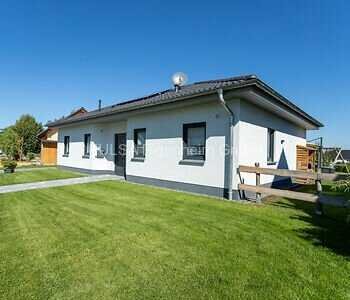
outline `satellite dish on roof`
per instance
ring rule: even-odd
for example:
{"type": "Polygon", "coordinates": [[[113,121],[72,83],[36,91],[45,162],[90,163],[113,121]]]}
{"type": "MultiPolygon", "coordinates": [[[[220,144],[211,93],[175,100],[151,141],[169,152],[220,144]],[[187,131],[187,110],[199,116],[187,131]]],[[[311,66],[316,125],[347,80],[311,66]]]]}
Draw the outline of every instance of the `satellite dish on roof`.
{"type": "Polygon", "coordinates": [[[182,86],[186,84],[187,80],[187,76],[186,74],[181,72],[176,72],[178,73],[173,74],[172,79],[173,84],[177,89],[182,86]]]}

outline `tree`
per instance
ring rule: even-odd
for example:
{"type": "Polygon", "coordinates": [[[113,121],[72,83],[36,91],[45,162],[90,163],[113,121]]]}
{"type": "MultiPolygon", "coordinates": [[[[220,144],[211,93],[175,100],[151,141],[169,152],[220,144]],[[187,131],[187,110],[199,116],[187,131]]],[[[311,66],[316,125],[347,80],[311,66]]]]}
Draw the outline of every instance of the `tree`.
{"type": "Polygon", "coordinates": [[[36,121],[35,118],[29,115],[23,115],[16,121],[15,125],[9,127],[4,130],[0,137],[0,147],[9,157],[14,158],[18,158],[22,161],[28,153],[40,153],[40,142],[37,136],[43,128],[41,124],[36,121]]]}
{"type": "Polygon", "coordinates": [[[17,134],[17,141],[20,159],[21,159],[29,153],[40,153],[40,142],[37,136],[43,128],[41,124],[37,122],[33,116],[29,115],[23,115],[15,122],[14,129],[17,134]]]}
{"type": "Polygon", "coordinates": [[[18,138],[17,134],[14,129],[13,126],[9,126],[11,127],[8,127],[1,133],[0,138],[0,147],[5,154],[11,159],[15,159],[18,155],[18,144],[17,142],[18,138]]]}

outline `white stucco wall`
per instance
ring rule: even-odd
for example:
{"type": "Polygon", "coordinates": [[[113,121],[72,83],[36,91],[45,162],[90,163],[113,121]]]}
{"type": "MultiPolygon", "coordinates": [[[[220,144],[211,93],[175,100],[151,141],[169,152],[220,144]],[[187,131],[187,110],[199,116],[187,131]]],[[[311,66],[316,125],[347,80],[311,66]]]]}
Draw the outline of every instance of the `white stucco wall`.
{"type": "Polygon", "coordinates": [[[57,156],[58,165],[77,168],[93,170],[103,170],[114,171],[114,135],[117,133],[121,133],[126,132],[126,122],[114,122],[110,123],[92,124],[60,128],[58,134],[58,147],[57,156]],[[88,134],[91,133],[91,141],[90,158],[82,158],[84,149],[84,134],[88,134]],[[70,152],[68,157],[64,157],[64,136],[70,136],[70,152]],[[96,158],[97,151],[99,144],[106,152],[105,158],[96,158]]]}
{"type": "MultiPolygon", "coordinates": [[[[58,136],[58,165],[85,169],[114,171],[114,134],[119,133],[127,133],[126,175],[134,176],[222,188],[227,187],[225,180],[225,172],[228,168],[228,158],[225,154],[225,145],[228,141],[228,115],[216,100],[211,103],[206,103],[169,110],[136,115],[123,122],[100,123],[60,128],[58,136]],[[206,122],[206,159],[203,165],[189,165],[181,163],[183,156],[183,123],[206,122]],[[134,129],[146,128],[146,156],[143,162],[133,161],[133,139],[134,129]],[[89,159],[82,158],[84,146],[84,136],[87,132],[91,134],[91,154],[89,159]],[[66,135],[70,136],[70,152],[69,157],[63,157],[64,146],[63,141],[66,135]],[[105,158],[96,158],[97,144],[107,151],[105,158]]],[[[263,167],[296,169],[296,145],[305,145],[306,130],[243,100],[233,100],[228,103],[234,112],[237,122],[234,128],[234,164],[233,189],[237,189],[239,181],[236,170],[239,165],[248,165],[253,166],[257,161],[263,167]],[[275,129],[275,151],[276,165],[267,165],[267,128],[275,129]]],[[[255,174],[242,173],[241,175],[247,184],[255,184],[255,174]]],[[[262,176],[262,183],[268,183],[274,179],[270,176],[262,176]]]]}
{"type": "Polygon", "coordinates": [[[114,161],[114,154],[115,150],[114,139],[115,134],[122,133],[126,132],[127,123],[124,121],[122,122],[116,122],[110,123],[96,124],[95,130],[95,134],[92,138],[95,148],[94,154],[92,158],[93,170],[107,170],[114,171],[115,166],[114,161]],[[104,158],[96,158],[97,147],[102,147],[105,151],[106,154],[104,158]]]}
{"type": "MultiPolygon", "coordinates": [[[[287,168],[292,170],[296,170],[296,145],[306,145],[306,130],[283,119],[271,113],[249,103],[245,101],[241,101],[240,110],[239,135],[239,163],[242,165],[254,166],[257,161],[261,167],[278,168],[287,168]],[[268,165],[267,160],[267,134],[268,128],[275,129],[275,146],[274,153],[276,165],[268,165]],[[280,142],[284,139],[284,143],[280,142]]],[[[246,184],[255,184],[255,174],[242,173],[241,175],[246,184]]],[[[274,176],[261,175],[261,184],[272,182],[274,176]]]]}
{"type": "Polygon", "coordinates": [[[127,166],[126,171],[127,175],[146,177],[171,181],[224,188],[225,175],[224,173],[225,161],[225,140],[228,133],[228,119],[226,114],[222,108],[217,102],[213,103],[193,106],[164,112],[159,112],[141,115],[128,119],[127,142],[127,166]],[[197,122],[206,122],[206,159],[203,166],[195,165],[185,165],[181,163],[183,156],[183,124],[197,122]],[[144,162],[136,162],[132,161],[133,151],[133,131],[138,128],[146,128],[146,157],[144,162]]]}

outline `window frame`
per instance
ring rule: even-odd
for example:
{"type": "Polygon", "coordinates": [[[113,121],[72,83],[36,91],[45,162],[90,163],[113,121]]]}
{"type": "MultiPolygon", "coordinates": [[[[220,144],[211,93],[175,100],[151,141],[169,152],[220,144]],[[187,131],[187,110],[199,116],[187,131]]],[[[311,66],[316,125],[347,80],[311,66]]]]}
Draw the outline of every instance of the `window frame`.
{"type": "Polygon", "coordinates": [[[187,123],[183,124],[183,160],[187,160],[204,161],[206,160],[206,147],[207,133],[206,122],[197,122],[193,123],[187,123]],[[200,128],[203,127],[204,129],[204,144],[203,149],[204,147],[204,153],[201,155],[188,155],[186,149],[188,146],[188,130],[192,128],[200,128]]]}
{"type": "Polygon", "coordinates": [[[274,163],[275,161],[275,130],[271,128],[268,128],[267,131],[267,162],[270,163],[274,163]]]}
{"type": "Polygon", "coordinates": [[[64,136],[64,151],[63,155],[65,156],[69,156],[70,144],[70,136],[64,136]]]}
{"type": "Polygon", "coordinates": [[[85,134],[84,135],[84,148],[83,157],[85,158],[89,158],[91,153],[91,134],[89,133],[85,134]]]}
{"type": "Polygon", "coordinates": [[[135,129],[134,130],[134,158],[144,159],[146,155],[146,141],[147,137],[146,132],[146,128],[137,128],[135,129]],[[144,132],[144,144],[142,145],[143,147],[143,153],[140,154],[137,149],[140,147],[137,143],[138,138],[138,134],[144,132]]]}

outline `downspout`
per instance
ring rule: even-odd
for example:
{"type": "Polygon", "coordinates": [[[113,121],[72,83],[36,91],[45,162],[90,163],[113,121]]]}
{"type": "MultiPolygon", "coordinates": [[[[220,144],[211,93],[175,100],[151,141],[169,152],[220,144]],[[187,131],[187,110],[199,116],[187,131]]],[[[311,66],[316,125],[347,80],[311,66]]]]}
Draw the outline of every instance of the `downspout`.
{"type": "Polygon", "coordinates": [[[233,158],[234,160],[233,151],[234,129],[234,123],[235,117],[233,112],[228,106],[224,98],[223,93],[223,89],[218,89],[217,91],[220,103],[229,116],[229,168],[227,177],[228,183],[228,199],[232,201],[233,175],[233,158]]]}

